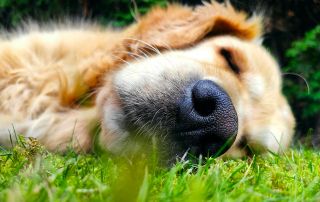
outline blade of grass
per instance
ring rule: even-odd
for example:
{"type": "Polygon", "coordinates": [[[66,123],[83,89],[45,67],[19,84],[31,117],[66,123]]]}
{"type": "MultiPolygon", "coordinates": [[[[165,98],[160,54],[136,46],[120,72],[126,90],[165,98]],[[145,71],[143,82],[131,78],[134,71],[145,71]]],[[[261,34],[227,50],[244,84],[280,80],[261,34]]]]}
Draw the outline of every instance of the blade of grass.
{"type": "Polygon", "coordinates": [[[269,150],[266,150],[274,156],[281,160],[281,161],[285,162],[287,161],[275,153],[268,149],[269,150]]]}
{"type": "MultiPolygon", "coordinates": [[[[294,177],[295,175],[295,179],[299,178],[300,179],[302,178],[298,177],[298,174],[295,168],[292,164],[287,155],[283,149],[280,143],[274,135],[274,134],[271,133],[275,139],[279,146],[282,152],[286,158],[286,159],[288,162],[290,166],[293,170],[295,174],[294,177]]],[[[297,185],[298,187],[297,183],[297,180],[295,180],[295,199],[297,196],[297,185]]]]}
{"type": "Polygon", "coordinates": [[[24,160],[12,171],[12,175],[14,175],[18,172],[20,171],[23,166],[27,161],[27,159],[24,160]]]}
{"type": "Polygon", "coordinates": [[[218,157],[222,152],[229,144],[233,139],[235,137],[230,137],[232,138],[229,138],[226,142],[218,151],[213,157],[214,158],[218,157]]]}
{"type": "Polygon", "coordinates": [[[23,138],[22,140],[21,135],[18,135],[20,141],[22,146],[26,149],[27,149],[24,143],[23,142],[23,138]]]}
{"type": "Polygon", "coordinates": [[[147,166],[145,170],[145,175],[142,185],[141,185],[137,199],[138,202],[143,202],[147,201],[148,189],[148,171],[147,166]]]}
{"type": "Polygon", "coordinates": [[[13,153],[9,153],[5,154],[0,154],[0,156],[11,156],[12,154],[13,153]]]}
{"type": "Polygon", "coordinates": [[[10,141],[11,142],[12,150],[14,148],[13,144],[12,137],[10,130],[8,129],[10,141]]]}
{"type": "Polygon", "coordinates": [[[0,145],[0,149],[6,154],[2,156],[8,156],[13,162],[14,160],[10,157],[14,154],[10,153],[9,153],[1,146],[0,145]]]}
{"type": "Polygon", "coordinates": [[[16,132],[15,129],[14,124],[12,122],[12,127],[15,135],[16,141],[16,146],[19,142],[18,137],[16,132]]]}

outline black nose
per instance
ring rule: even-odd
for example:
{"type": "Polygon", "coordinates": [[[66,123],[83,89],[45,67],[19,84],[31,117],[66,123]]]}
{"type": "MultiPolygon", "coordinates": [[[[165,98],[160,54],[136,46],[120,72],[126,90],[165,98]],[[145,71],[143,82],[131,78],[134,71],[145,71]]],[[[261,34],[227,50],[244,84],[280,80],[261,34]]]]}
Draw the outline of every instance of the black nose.
{"type": "Polygon", "coordinates": [[[238,119],[236,111],[230,98],[226,91],[213,81],[207,80],[201,80],[189,86],[188,87],[186,93],[179,105],[178,122],[177,130],[175,131],[175,135],[183,146],[197,152],[197,154],[208,155],[206,154],[214,155],[220,152],[220,155],[227,151],[234,141],[238,130],[238,119]]]}
{"type": "Polygon", "coordinates": [[[192,89],[192,98],[194,107],[196,111],[201,116],[206,116],[210,115],[214,111],[216,103],[216,95],[217,91],[216,86],[212,81],[206,80],[202,80],[198,82],[197,82],[192,89]]]}

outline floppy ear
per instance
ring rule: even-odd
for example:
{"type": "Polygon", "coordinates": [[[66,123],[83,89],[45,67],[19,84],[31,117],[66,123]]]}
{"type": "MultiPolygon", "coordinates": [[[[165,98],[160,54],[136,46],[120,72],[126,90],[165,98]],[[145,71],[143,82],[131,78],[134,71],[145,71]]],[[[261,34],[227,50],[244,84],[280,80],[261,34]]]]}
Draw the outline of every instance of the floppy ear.
{"type": "MultiPolygon", "coordinates": [[[[138,23],[131,27],[131,31],[134,30],[133,36],[137,39],[155,46],[159,48],[164,48],[168,46],[172,48],[182,48],[198,41],[206,35],[233,35],[243,39],[252,40],[260,36],[263,31],[262,26],[261,17],[257,16],[249,18],[246,13],[237,11],[228,3],[222,4],[212,1],[211,4],[205,2],[203,6],[199,6],[194,9],[175,4],[166,6],[168,8],[155,7],[145,16],[138,20],[138,23]]],[[[138,44],[131,39],[130,43],[138,44]]]]}
{"type": "Polygon", "coordinates": [[[160,49],[169,47],[174,49],[186,47],[197,42],[207,35],[233,35],[246,40],[252,40],[259,37],[263,33],[262,16],[254,16],[249,19],[247,13],[236,11],[229,3],[221,4],[213,1],[210,3],[206,3],[193,9],[192,8],[170,3],[167,8],[155,7],[137,22],[128,28],[123,32],[116,34],[120,37],[115,39],[114,46],[107,44],[99,49],[79,67],[85,84],[90,87],[98,86],[102,73],[115,70],[122,62],[133,58],[130,52],[141,54],[141,48],[152,45],[160,49]]]}

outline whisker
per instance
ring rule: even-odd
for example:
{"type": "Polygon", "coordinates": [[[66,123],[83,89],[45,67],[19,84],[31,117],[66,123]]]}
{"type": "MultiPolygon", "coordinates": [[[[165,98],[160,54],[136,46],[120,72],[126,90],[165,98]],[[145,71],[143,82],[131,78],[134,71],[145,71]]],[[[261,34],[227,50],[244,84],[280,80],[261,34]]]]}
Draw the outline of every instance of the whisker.
{"type": "MultiPolygon", "coordinates": [[[[144,48],[138,48],[137,50],[145,56],[145,59],[149,59],[149,58],[147,54],[144,54],[146,53],[140,50],[144,48]]],[[[124,45],[130,48],[132,44],[128,42],[125,42],[124,45]]],[[[152,56],[152,54],[147,51],[147,52],[149,55],[150,56],[152,56]]]]}
{"type": "Polygon", "coordinates": [[[135,40],[146,45],[151,48],[152,48],[153,51],[157,53],[161,53],[160,52],[155,46],[151,45],[151,44],[139,39],[133,38],[124,38],[126,39],[135,40]]]}
{"type": "Polygon", "coordinates": [[[163,42],[160,42],[164,44],[167,49],[168,50],[172,52],[173,52],[173,49],[167,44],[163,42]]]}
{"type": "Polygon", "coordinates": [[[303,79],[307,86],[308,91],[308,95],[310,95],[310,88],[308,83],[306,79],[302,76],[298,74],[294,73],[282,73],[282,75],[294,75],[299,77],[303,79]]]}
{"type": "Polygon", "coordinates": [[[130,66],[133,67],[133,65],[127,61],[115,55],[110,53],[110,55],[116,58],[130,66]]]}
{"type": "Polygon", "coordinates": [[[94,91],[90,93],[85,96],[86,97],[76,99],[72,104],[72,105],[77,104],[76,110],[77,109],[89,98],[94,95],[99,91],[97,90],[92,90],[94,91]],[[80,100],[83,100],[81,101],[82,102],[76,103],[80,100]]]}
{"type": "Polygon", "coordinates": [[[142,53],[145,57],[147,57],[148,60],[149,58],[147,54],[145,53],[146,51],[149,55],[150,56],[152,56],[150,52],[147,51],[143,48],[138,48],[138,51],[142,53]]]}
{"type": "Polygon", "coordinates": [[[154,115],[151,121],[151,125],[153,121],[157,114],[161,109],[162,108],[159,108],[154,115]]]}
{"type": "Polygon", "coordinates": [[[128,54],[135,59],[140,62],[139,58],[138,60],[137,57],[138,57],[142,59],[146,59],[144,57],[138,54],[132,52],[126,51],[114,51],[111,53],[124,53],[128,54]]]}

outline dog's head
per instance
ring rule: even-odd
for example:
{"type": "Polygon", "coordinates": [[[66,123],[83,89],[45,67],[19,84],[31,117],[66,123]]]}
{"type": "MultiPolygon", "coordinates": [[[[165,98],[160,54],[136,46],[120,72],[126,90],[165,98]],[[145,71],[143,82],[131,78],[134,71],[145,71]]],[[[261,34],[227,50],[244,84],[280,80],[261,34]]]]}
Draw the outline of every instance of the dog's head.
{"type": "Polygon", "coordinates": [[[268,149],[277,152],[280,144],[285,150],[288,146],[293,133],[294,121],[291,111],[281,91],[281,73],[275,60],[259,43],[259,38],[262,32],[261,16],[254,16],[248,19],[245,13],[235,11],[230,5],[222,5],[213,2],[194,9],[172,5],[165,9],[158,8],[154,9],[137,23],[127,30],[128,36],[134,36],[125,42],[131,44],[132,60],[125,63],[124,67],[108,78],[97,99],[97,104],[101,113],[102,125],[101,144],[114,152],[120,152],[150,145],[155,139],[159,150],[166,154],[166,158],[181,156],[187,151],[197,155],[201,154],[205,156],[225,153],[231,156],[239,156],[243,155],[242,147],[248,143],[252,149],[263,151],[268,149]]]}

